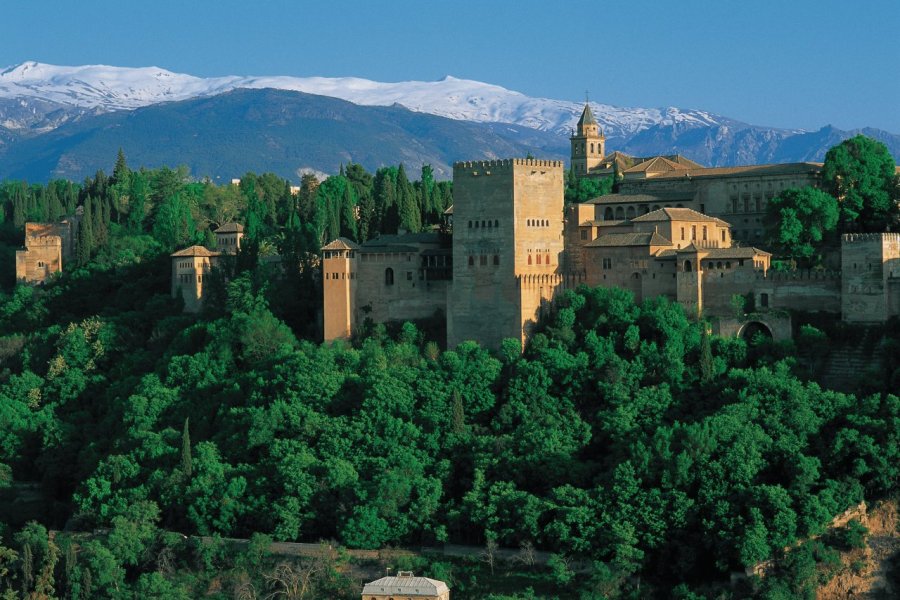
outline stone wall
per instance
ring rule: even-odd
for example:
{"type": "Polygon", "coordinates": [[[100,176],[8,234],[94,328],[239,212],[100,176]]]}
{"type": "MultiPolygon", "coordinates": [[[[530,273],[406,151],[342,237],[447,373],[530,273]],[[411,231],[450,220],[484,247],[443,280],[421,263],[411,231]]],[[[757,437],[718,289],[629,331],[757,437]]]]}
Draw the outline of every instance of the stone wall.
{"type": "Polygon", "coordinates": [[[367,318],[371,318],[375,323],[397,320],[411,320],[432,317],[437,310],[447,311],[447,281],[427,281],[424,277],[418,252],[399,253],[367,253],[361,252],[358,261],[354,293],[357,299],[355,322],[360,324],[367,318]]]}

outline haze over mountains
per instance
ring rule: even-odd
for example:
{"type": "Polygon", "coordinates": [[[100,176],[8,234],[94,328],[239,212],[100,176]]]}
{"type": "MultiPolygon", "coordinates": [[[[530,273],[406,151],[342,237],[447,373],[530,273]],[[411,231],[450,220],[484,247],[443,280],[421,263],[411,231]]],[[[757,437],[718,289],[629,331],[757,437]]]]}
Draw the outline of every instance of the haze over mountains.
{"type": "MultiPolygon", "coordinates": [[[[358,162],[368,169],[401,162],[414,170],[424,163],[432,164],[438,176],[449,177],[453,161],[531,154],[539,157],[568,158],[568,136],[583,109],[583,103],[532,97],[494,85],[449,77],[433,82],[382,83],[358,78],[237,77],[201,78],[153,67],[127,68],[104,66],[66,67],[27,62],[0,72],[0,176],[42,181],[52,177],[81,178],[101,168],[108,170],[120,145],[134,166],[188,165],[195,177],[232,178],[249,170],[273,172],[295,180],[304,169],[335,173],[341,163],[358,162]]],[[[828,148],[858,131],[843,131],[827,126],[815,132],[755,126],[700,110],[673,108],[628,108],[592,103],[594,113],[607,135],[607,149],[642,155],[679,153],[709,166],[814,160],[821,160],[828,148]]],[[[884,142],[896,157],[900,156],[900,136],[873,128],[860,131],[884,142]]]]}

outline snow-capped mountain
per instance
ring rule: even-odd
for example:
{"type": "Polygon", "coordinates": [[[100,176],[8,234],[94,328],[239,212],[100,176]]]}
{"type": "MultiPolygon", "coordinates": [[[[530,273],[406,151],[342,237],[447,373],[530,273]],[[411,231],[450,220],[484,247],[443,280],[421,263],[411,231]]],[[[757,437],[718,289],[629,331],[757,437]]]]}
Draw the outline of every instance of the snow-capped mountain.
{"type": "MultiPolygon", "coordinates": [[[[411,110],[465,121],[511,123],[566,135],[573,129],[583,108],[582,103],[543,98],[534,98],[495,85],[448,76],[441,80],[429,82],[415,81],[387,83],[358,78],[295,77],[281,76],[248,77],[234,76],[202,78],[154,67],[130,68],[96,65],[70,67],[28,62],[9,68],[0,73],[0,98],[49,102],[70,108],[106,111],[129,110],[162,102],[217,95],[238,88],[273,88],[329,96],[368,106],[387,106],[399,104],[411,110]]],[[[655,125],[680,124],[690,126],[706,126],[722,124],[728,120],[703,111],[672,108],[623,108],[592,102],[594,114],[610,139],[627,137],[655,125]]],[[[5,126],[14,128],[23,126],[23,121],[6,119],[5,126]]]]}

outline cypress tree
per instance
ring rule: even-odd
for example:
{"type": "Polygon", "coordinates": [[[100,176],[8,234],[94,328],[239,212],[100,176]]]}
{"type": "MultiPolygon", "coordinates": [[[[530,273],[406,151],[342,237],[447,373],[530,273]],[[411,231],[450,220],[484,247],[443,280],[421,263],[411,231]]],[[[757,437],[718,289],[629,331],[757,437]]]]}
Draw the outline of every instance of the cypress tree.
{"type": "Polygon", "coordinates": [[[93,248],[92,216],[93,210],[91,197],[88,196],[83,207],[84,211],[79,221],[76,251],[77,261],[79,265],[86,265],[90,260],[93,248]]]}
{"type": "Polygon", "coordinates": [[[344,187],[344,191],[342,196],[340,210],[340,235],[353,240],[357,240],[357,231],[355,209],[355,204],[351,187],[348,181],[344,187]]]}
{"type": "Polygon", "coordinates": [[[185,418],[182,437],[182,472],[187,477],[191,477],[192,473],[192,462],[191,445],[189,431],[189,418],[185,418]]]}
{"type": "Polygon", "coordinates": [[[113,173],[113,177],[116,184],[126,183],[130,174],[130,170],[127,164],[125,155],[121,146],[118,151],[117,158],[113,173]]]}
{"type": "Polygon", "coordinates": [[[701,375],[701,382],[705,384],[713,380],[713,359],[711,350],[710,337],[706,324],[702,324],[702,331],[700,349],[700,357],[699,359],[701,375]]]}

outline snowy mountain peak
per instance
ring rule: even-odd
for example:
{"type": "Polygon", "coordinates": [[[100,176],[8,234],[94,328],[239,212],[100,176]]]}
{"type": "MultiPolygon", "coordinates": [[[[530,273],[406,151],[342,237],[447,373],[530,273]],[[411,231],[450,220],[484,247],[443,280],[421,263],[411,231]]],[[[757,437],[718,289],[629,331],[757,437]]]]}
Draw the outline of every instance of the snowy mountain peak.
{"type": "MultiPolygon", "coordinates": [[[[157,103],[214,95],[238,88],[274,88],[335,97],[362,105],[388,106],[399,104],[411,110],[467,121],[511,123],[566,135],[571,133],[583,108],[581,103],[543,98],[534,98],[496,85],[449,76],[437,81],[411,81],[388,83],[352,77],[231,76],[212,78],[201,78],[156,67],[129,68],[103,65],[60,66],[28,61],[8,68],[0,74],[0,98],[44,101],[75,108],[110,111],[129,110],[157,103]]],[[[687,111],[672,107],[663,109],[623,108],[591,102],[594,113],[608,138],[629,136],[654,125],[679,123],[689,127],[716,124],[720,119],[703,111],[687,111]]]]}

